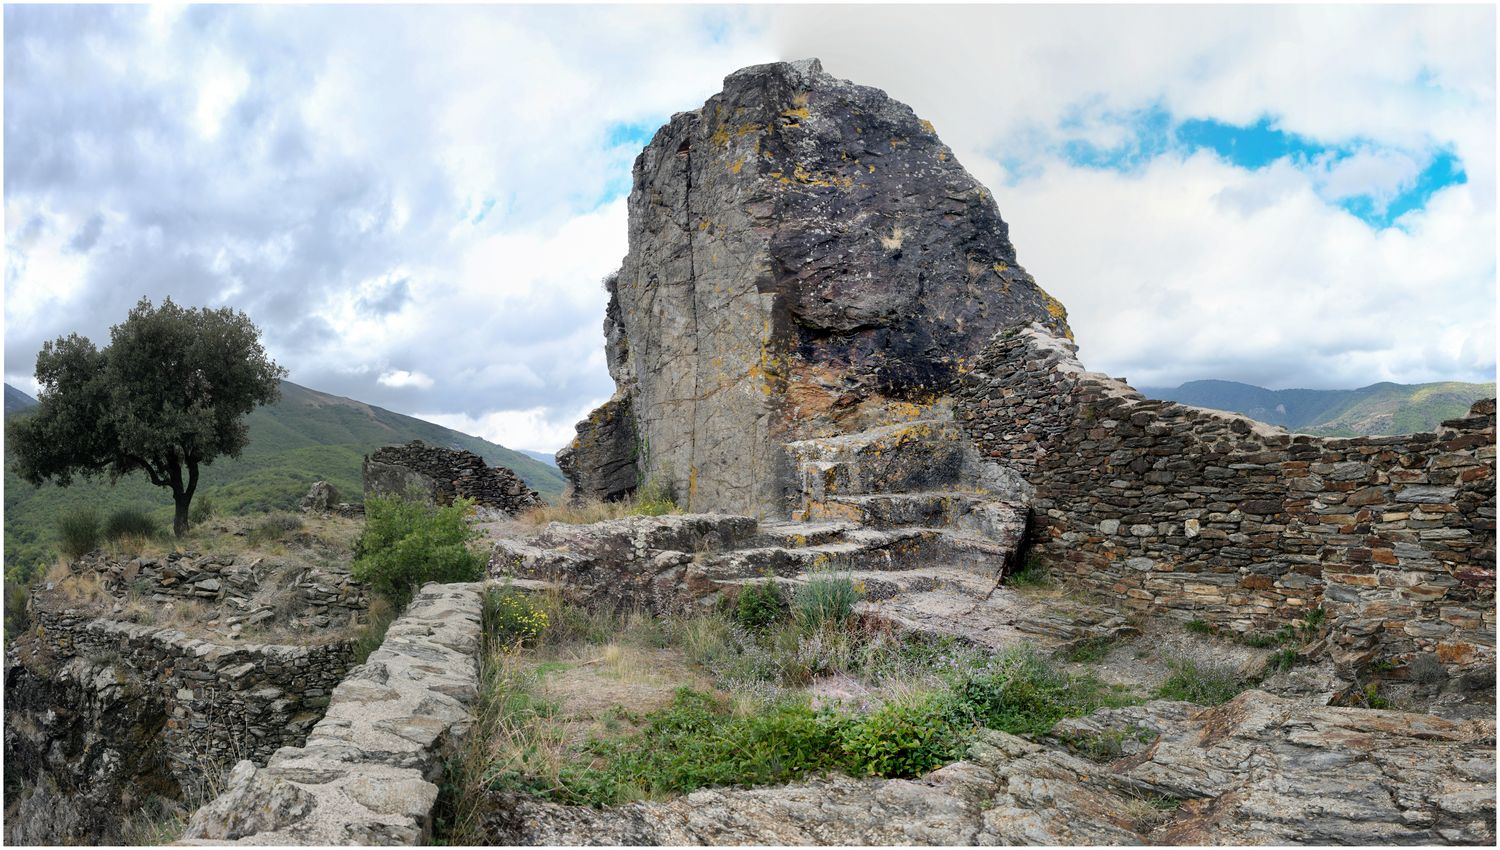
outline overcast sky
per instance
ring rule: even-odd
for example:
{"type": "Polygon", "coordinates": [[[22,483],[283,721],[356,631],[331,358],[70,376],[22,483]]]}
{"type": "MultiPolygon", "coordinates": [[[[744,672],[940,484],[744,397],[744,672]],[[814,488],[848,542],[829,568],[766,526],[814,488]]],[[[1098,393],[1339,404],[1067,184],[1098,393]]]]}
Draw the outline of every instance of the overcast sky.
{"type": "Polygon", "coordinates": [[[1086,365],[1150,387],[1217,377],[1276,387],[1355,387],[1375,382],[1495,379],[1495,23],[1493,7],[1182,8],[632,7],[201,7],[189,9],[6,6],[4,16],[5,381],[32,392],[34,357],[44,340],[76,330],[100,343],[140,296],[247,310],[294,381],[448,425],[513,447],[553,451],[570,439],[575,421],[612,392],[602,353],[602,279],[624,256],[630,162],[670,113],[699,107],[729,72],[750,63],[818,56],[831,74],[883,88],[931,121],[968,169],[993,190],[1025,267],[1068,307],[1086,365]]]}

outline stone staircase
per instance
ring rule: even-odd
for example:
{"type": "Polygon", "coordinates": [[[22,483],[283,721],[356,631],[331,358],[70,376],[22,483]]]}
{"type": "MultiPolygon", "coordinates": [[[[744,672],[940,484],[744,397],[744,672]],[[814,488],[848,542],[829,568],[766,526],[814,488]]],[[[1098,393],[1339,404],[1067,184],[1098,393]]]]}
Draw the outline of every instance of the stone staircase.
{"type": "Polygon", "coordinates": [[[614,520],[587,526],[552,525],[534,538],[498,540],[490,568],[493,576],[554,583],[594,601],[631,604],[655,610],[714,604],[726,589],[771,579],[792,590],[822,574],[851,577],[863,590],[862,613],[900,628],[935,635],[950,635],[995,649],[1027,638],[1053,644],[1090,636],[1095,625],[1108,631],[1123,625],[1083,610],[1058,616],[1059,600],[1042,601],[1003,586],[1003,574],[1017,569],[1027,523],[1026,486],[981,462],[972,446],[951,420],[933,419],[879,427],[862,432],[787,444],[798,484],[788,521],[756,521],[750,518],[707,514],[614,520]]]}

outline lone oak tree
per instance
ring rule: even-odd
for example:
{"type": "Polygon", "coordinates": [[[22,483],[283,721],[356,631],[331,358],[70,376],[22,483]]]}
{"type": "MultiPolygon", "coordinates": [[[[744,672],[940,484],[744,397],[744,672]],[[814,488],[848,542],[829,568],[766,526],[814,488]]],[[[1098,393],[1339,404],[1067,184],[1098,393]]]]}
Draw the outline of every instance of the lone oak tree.
{"type": "Polygon", "coordinates": [[[202,468],[221,455],[236,457],[248,442],[248,429],[241,419],[257,405],[277,401],[286,370],[267,358],[257,329],[245,314],[231,309],[181,308],[168,298],[158,309],[143,297],[124,322],[111,328],[111,344],[101,349],[77,333],[45,343],[37,358],[36,377],[41,386],[35,411],[8,424],[19,476],[36,486],[49,479],[68,487],[74,475],[108,475],[112,482],[138,469],[155,485],[170,488],[175,504],[174,531],[179,537],[187,530],[189,509],[202,468]]]}

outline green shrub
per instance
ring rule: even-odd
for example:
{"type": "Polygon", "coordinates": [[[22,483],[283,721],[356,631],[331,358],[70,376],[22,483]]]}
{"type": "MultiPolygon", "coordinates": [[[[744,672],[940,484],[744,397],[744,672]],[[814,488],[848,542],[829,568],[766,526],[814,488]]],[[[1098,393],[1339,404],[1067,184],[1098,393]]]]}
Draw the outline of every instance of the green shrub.
{"type": "Polygon", "coordinates": [[[428,581],[448,583],[477,581],[483,576],[484,560],[467,546],[477,533],[464,521],[471,502],[461,499],[446,507],[394,497],[372,497],[366,501],[366,522],[364,530],[356,545],[351,574],[385,596],[398,609],[403,608],[417,587],[428,581]]]}
{"type": "Polygon", "coordinates": [[[196,498],[191,505],[189,513],[189,522],[193,525],[199,525],[205,522],[215,515],[215,505],[210,497],[203,495],[196,498]]]}
{"type": "Polygon", "coordinates": [[[13,638],[25,631],[29,625],[29,618],[27,604],[29,593],[27,586],[7,580],[3,584],[4,600],[4,634],[7,639],[13,638]]]}
{"type": "Polygon", "coordinates": [[[1294,648],[1286,648],[1273,653],[1266,661],[1267,672],[1282,672],[1292,669],[1298,661],[1298,651],[1294,648]]]}
{"type": "Polygon", "coordinates": [[[1215,629],[1212,625],[1201,619],[1193,619],[1184,624],[1185,629],[1191,633],[1208,635],[1215,633],[1215,629]]]}
{"type": "Polygon", "coordinates": [[[106,540],[114,541],[129,536],[150,538],[160,534],[161,528],[157,521],[147,513],[137,508],[122,508],[111,513],[105,522],[103,528],[103,535],[106,540]]]}
{"type": "Polygon", "coordinates": [[[1245,688],[1245,684],[1230,667],[1187,659],[1179,659],[1168,663],[1173,673],[1155,690],[1157,698],[1186,701],[1201,705],[1219,705],[1233,698],[1245,688]]]}
{"type": "Polygon", "coordinates": [[[851,772],[884,777],[916,777],[959,758],[972,722],[966,722],[965,714],[949,694],[930,694],[887,703],[874,712],[846,725],[840,734],[840,747],[848,760],[846,766],[851,772]]]}
{"type": "Polygon", "coordinates": [[[859,600],[859,592],[850,576],[825,573],[813,575],[796,590],[793,605],[798,621],[807,631],[817,630],[825,621],[840,624],[847,623],[853,616],[853,605],[859,600]]]}
{"type": "Polygon", "coordinates": [[[1093,677],[1074,677],[1055,665],[1031,647],[1022,645],[992,659],[984,668],[967,673],[954,684],[954,692],[959,702],[982,725],[1015,734],[1044,734],[1061,718],[1086,715],[1100,708],[1129,704],[1133,701],[1127,696],[1114,692],[1093,677]]]}
{"type": "Polygon", "coordinates": [[[735,622],[743,628],[754,630],[760,630],[782,620],[787,615],[788,605],[777,582],[768,578],[763,582],[742,587],[736,601],[734,612],[735,622]]]}
{"type": "Polygon", "coordinates": [[[488,593],[485,600],[486,608],[485,623],[490,624],[493,638],[507,645],[530,643],[541,637],[549,625],[549,614],[528,595],[512,588],[504,588],[488,593]]]}
{"type": "Polygon", "coordinates": [[[301,516],[288,512],[279,512],[266,515],[249,530],[248,537],[251,542],[258,544],[275,541],[284,541],[291,535],[304,529],[304,523],[301,516]]]}
{"type": "Polygon", "coordinates": [[[92,507],[86,507],[73,510],[63,514],[58,520],[57,526],[60,548],[64,554],[72,558],[78,558],[98,548],[102,538],[100,517],[92,507]]]}

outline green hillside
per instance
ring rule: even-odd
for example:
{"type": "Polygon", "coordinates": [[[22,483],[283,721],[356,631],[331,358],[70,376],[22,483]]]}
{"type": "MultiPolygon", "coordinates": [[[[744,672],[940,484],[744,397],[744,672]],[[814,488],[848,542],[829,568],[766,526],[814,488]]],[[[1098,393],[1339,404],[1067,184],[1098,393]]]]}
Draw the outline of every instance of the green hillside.
{"type": "Polygon", "coordinates": [[[1386,382],[1352,390],[1271,390],[1232,381],[1203,380],[1186,383],[1174,389],[1141,388],[1146,396],[1192,405],[1240,413],[1295,432],[1330,436],[1393,435],[1434,430],[1444,420],[1464,416],[1474,401],[1496,397],[1496,383],[1445,382],[1405,385],[1386,382]]]}
{"type": "MultiPolygon", "coordinates": [[[[254,410],[248,418],[251,441],[239,459],[222,458],[204,469],[196,500],[207,496],[220,512],[243,513],[293,508],[314,480],[329,480],[350,501],[362,500],[361,462],[364,455],[379,447],[419,439],[430,444],[471,450],[489,463],[510,468],[551,502],[560,498],[565,481],[555,467],[485,440],[354,400],[323,393],[285,381],[280,402],[254,410]]],[[[5,555],[7,575],[26,565],[50,558],[56,516],[72,509],[94,506],[102,513],[124,506],[140,506],[151,510],[170,527],[171,501],[168,490],[152,486],[140,475],[127,477],[112,487],[106,479],[76,481],[69,489],[46,484],[39,488],[24,483],[11,469],[7,458],[5,474],[5,555]]],[[[7,385],[7,404],[30,399],[7,385]]]]}

